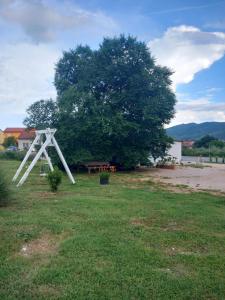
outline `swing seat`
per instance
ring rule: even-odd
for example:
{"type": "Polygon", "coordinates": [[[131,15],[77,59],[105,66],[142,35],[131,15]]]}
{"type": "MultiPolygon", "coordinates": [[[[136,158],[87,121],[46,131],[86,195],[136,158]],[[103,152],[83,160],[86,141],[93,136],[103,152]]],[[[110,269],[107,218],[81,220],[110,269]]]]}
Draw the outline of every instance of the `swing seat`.
{"type": "Polygon", "coordinates": [[[47,176],[50,170],[48,163],[45,163],[41,165],[40,170],[40,176],[44,177],[47,176]]]}

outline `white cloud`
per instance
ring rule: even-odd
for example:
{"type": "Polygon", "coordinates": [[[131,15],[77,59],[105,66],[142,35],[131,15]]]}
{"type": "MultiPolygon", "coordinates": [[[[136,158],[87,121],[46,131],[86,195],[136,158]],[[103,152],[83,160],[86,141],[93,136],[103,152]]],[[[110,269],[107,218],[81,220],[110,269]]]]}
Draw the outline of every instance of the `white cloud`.
{"type": "Polygon", "coordinates": [[[50,42],[55,39],[58,32],[71,29],[94,28],[98,28],[101,32],[104,28],[107,31],[114,30],[118,27],[113,19],[100,11],[94,12],[81,9],[73,4],[65,2],[62,2],[60,7],[54,6],[50,6],[47,2],[39,1],[15,0],[1,0],[0,7],[0,17],[7,22],[12,23],[21,27],[27,36],[28,36],[35,42],[50,42]]]}
{"type": "Polygon", "coordinates": [[[184,102],[180,101],[177,105],[177,109],[180,110],[190,110],[194,112],[200,112],[204,110],[208,112],[214,112],[221,111],[221,112],[225,111],[225,103],[214,103],[209,100],[210,99],[203,98],[199,98],[199,99],[188,101],[190,102],[184,102]]]}
{"type": "Polygon", "coordinates": [[[56,94],[55,88],[53,84],[54,76],[54,65],[62,54],[57,50],[45,45],[36,45],[25,43],[21,43],[19,44],[9,44],[1,47],[0,60],[0,101],[1,115],[7,114],[11,116],[24,113],[27,106],[37,100],[49,98],[55,98],[56,94]]]}
{"type": "Polygon", "coordinates": [[[167,30],[162,37],[152,40],[148,44],[152,53],[156,58],[158,63],[169,67],[175,72],[172,76],[174,88],[179,84],[183,84],[191,82],[194,78],[195,74],[202,70],[209,68],[214,62],[222,58],[225,52],[225,33],[219,32],[203,32],[198,28],[191,26],[182,25],[177,27],[172,27],[167,30]]]}
{"type": "Polygon", "coordinates": [[[0,46],[0,109],[1,113],[0,126],[20,126],[25,114],[25,109],[32,103],[37,100],[56,97],[56,92],[53,84],[54,78],[54,65],[62,54],[60,49],[64,47],[68,48],[68,40],[74,39],[75,44],[77,43],[76,36],[82,41],[89,38],[112,34],[118,29],[117,25],[113,19],[100,11],[90,11],[84,10],[77,6],[71,1],[64,1],[54,2],[46,0],[0,0],[0,22],[3,28],[0,46]],[[15,44],[9,43],[14,40],[15,44]]]}
{"type": "Polygon", "coordinates": [[[213,102],[210,98],[204,97],[200,98],[199,98],[192,100],[188,99],[178,100],[178,102],[176,106],[176,110],[177,110],[176,116],[172,121],[169,126],[172,126],[183,123],[190,123],[192,122],[197,123],[209,121],[225,121],[225,103],[222,102],[218,103],[213,102]]]}
{"type": "Polygon", "coordinates": [[[224,111],[211,111],[205,110],[203,107],[203,109],[197,112],[192,110],[179,110],[177,111],[176,118],[172,120],[172,121],[169,125],[169,127],[180,124],[191,123],[212,122],[210,121],[221,122],[225,122],[225,115],[224,111]]]}
{"type": "MultiPolygon", "coordinates": [[[[148,44],[152,53],[159,64],[167,66],[175,72],[172,76],[174,91],[179,84],[187,84],[193,80],[196,73],[208,68],[215,62],[223,57],[225,53],[225,33],[221,32],[205,32],[196,27],[191,26],[181,25],[182,26],[168,28],[162,37],[152,40],[148,44]]],[[[182,123],[213,121],[225,121],[225,104],[221,104],[216,103],[212,100],[216,91],[221,90],[218,88],[210,88],[201,93],[201,98],[196,98],[196,99],[184,97],[184,95],[177,95],[178,101],[176,108],[177,113],[170,126],[182,123]]]]}

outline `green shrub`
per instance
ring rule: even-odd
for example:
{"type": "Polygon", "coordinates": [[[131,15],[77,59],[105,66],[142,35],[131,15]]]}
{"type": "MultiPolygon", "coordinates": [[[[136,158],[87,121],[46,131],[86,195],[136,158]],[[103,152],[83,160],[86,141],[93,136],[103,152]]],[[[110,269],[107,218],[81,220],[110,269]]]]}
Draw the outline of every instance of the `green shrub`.
{"type": "Polygon", "coordinates": [[[6,178],[2,170],[0,170],[0,206],[6,206],[9,202],[11,193],[9,185],[9,183],[6,178]]]}
{"type": "Polygon", "coordinates": [[[100,179],[103,180],[109,180],[110,175],[111,174],[107,172],[104,172],[100,173],[100,179]]]}
{"type": "Polygon", "coordinates": [[[52,192],[56,192],[58,190],[58,186],[59,186],[62,180],[62,172],[58,169],[57,168],[55,169],[54,170],[49,172],[47,176],[47,179],[48,181],[52,192]]]}
{"type": "Polygon", "coordinates": [[[16,152],[8,151],[3,151],[5,152],[0,152],[0,159],[11,160],[17,159],[16,158],[16,152]]]}
{"type": "MultiPolygon", "coordinates": [[[[22,161],[25,156],[26,152],[27,151],[4,151],[0,152],[0,160],[17,160],[22,161]]],[[[29,155],[29,160],[32,160],[34,158],[35,154],[36,153],[31,153],[30,157],[29,155]]]]}
{"type": "Polygon", "coordinates": [[[206,157],[210,156],[215,157],[221,157],[225,156],[225,148],[220,148],[213,146],[209,147],[211,148],[193,148],[191,149],[183,147],[182,150],[182,155],[187,156],[201,156],[206,157]]]}
{"type": "Polygon", "coordinates": [[[101,185],[105,185],[109,184],[109,180],[110,174],[107,172],[103,172],[101,173],[100,174],[100,183],[101,185]]]}

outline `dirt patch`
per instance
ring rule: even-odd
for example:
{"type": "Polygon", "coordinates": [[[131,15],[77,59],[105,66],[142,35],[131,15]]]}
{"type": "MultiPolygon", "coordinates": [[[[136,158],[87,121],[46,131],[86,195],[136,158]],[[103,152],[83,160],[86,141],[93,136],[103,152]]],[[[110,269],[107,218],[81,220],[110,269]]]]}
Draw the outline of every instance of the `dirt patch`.
{"type": "Polygon", "coordinates": [[[182,192],[186,193],[190,192],[197,191],[207,190],[207,192],[217,193],[218,195],[222,195],[225,191],[224,176],[225,178],[225,165],[214,164],[207,167],[198,168],[190,166],[186,167],[182,166],[178,167],[174,170],[158,169],[151,169],[145,172],[145,178],[147,173],[151,180],[163,186],[164,184],[168,185],[169,183],[168,189],[175,192],[182,192]],[[183,187],[188,186],[188,189],[183,187]]]}
{"type": "Polygon", "coordinates": [[[59,239],[48,234],[46,234],[37,239],[24,244],[21,249],[19,254],[25,257],[30,257],[34,255],[46,255],[55,253],[57,250],[58,245],[59,243],[59,239]]]}
{"type": "Polygon", "coordinates": [[[61,292],[62,292],[60,288],[58,286],[48,285],[40,285],[38,288],[39,293],[44,296],[48,298],[51,297],[58,298],[62,296],[61,292]]]}
{"type": "Polygon", "coordinates": [[[51,198],[56,196],[57,194],[58,193],[50,192],[41,192],[37,193],[40,198],[51,198]]]}
{"type": "Polygon", "coordinates": [[[145,221],[142,219],[134,219],[131,221],[131,225],[136,226],[146,226],[145,221]]]}
{"type": "Polygon", "coordinates": [[[159,181],[156,180],[155,182],[158,183],[159,187],[164,190],[168,191],[172,193],[176,193],[189,194],[193,192],[194,190],[187,186],[188,185],[175,184],[177,185],[170,183],[166,183],[159,181]]]}
{"type": "Polygon", "coordinates": [[[155,183],[153,182],[151,177],[143,177],[141,178],[131,178],[126,181],[133,182],[137,182],[142,183],[142,182],[151,184],[155,183]]]}
{"type": "MultiPolygon", "coordinates": [[[[132,189],[136,190],[140,188],[140,186],[138,185],[129,185],[129,189],[132,189]]],[[[121,186],[124,188],[128,188],[128,186],[126,185],[121,186]]]]}
{"type": "Polygon", "coordinates": [[[165,250],[165,254],[169,256],[179,255],[188,256],[193,256],[198,257],[206,254],[203,253],[191,251],[188,251],[185,249],[181,247],[174,247],[176,246],[168,248],[165,250]]]}
{"type": "Polygon", "coordinates": [[[151,227],[158,221],[154,218],[148,217],[150,218],[146,218],[140,219],[138,218],[132,219],[130,223],[132,224],[130,225],[136,226],[149,227],[151,227]]]}
{"type": "Polygon", "coordinates": [[[176,277],[183,276],[187,276],[189,273],[186,267],[184,266],[186,265],[180,264],[176,264],[174,267],[173,265],[172,272],[176,277]]]}
{"type": "Polygon", "coordinates": [[[180,231],[184,229],[184,227],[180,225],[176,222],[170,222],[164,226],[162,226],[162,230],[165,231],[170,231],[168,232],[175,231],[180,231]]]}
{"type": "MultiPolygon", "coordinates": [[[[194,190],[191,188],[186,184],[174,184],[169,182],[171,178],[168,176],[161,176],[163,177],[156,175],[158,174],[157,169],[150,169],[150,171],[145,171],[145,175],[141,177],[140,173],[136,174],[137,173],[133,173],[133,175],[137,175],[137,177],[126,177],[122,179],[120,179],[120,183],[121,182],[128,184],[130,189],[138,189],[142,185],[151,189],[152,190],[163,190],[168,191],[174,193],[179,193],[188,194],[193,192],[194,190]],[[146,174],[150,174],[147,177],[146,174]]],[[[171,170],[168,171],[171,172],[171,170]]]]}
{"type": "Polygon", "coordinates": [[[42,191],[44,192],[37,192],[33,194],[38,198],[46,199],[51,198],[53,198],[57,196],[58,197],[69,195],[73,195],[75,194],[74,192],[60,191],[59,191],[56,193],[49,191],[50,192],[46,192],[42,191]]]}
{"type": "Polygon", "coordinates": [[[162,268],[158,269],[158,271],[169,274],[170,275],[175,277],[179,277],[188,276],[189,274],[189,273],[186,267],[182,264],[177,264],[169,268],[162,268]]]}

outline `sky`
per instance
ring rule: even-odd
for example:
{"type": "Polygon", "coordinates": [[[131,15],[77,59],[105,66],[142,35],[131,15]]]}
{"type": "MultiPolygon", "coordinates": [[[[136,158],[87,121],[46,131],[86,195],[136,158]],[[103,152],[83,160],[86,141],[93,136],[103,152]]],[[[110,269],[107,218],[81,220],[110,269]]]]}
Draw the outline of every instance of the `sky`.
{"type": "Polygon", "coordinates": [[[22,126],[28,106],[37,100],[51,98],[56,100],[56,91],[53,84],[54,78],[55,65],[62,55],[63,51],[75,48],[79,44],[88,45],[94,49],[98,48],[104,37],[113,37],[122,34],[135,36],[138,40],[146,42],[158,65],[169,66],[174,72],[172,76],[173,83],[172,87],[176,94],[177,101],[176,108],[176,114],[169,126],[183,123],[213,121],[221,122],[225,120],[225,1],[209,0],[172,0],[168,1],[160,0],[82,0],[0,0],[0,129],[22,126]]]}

